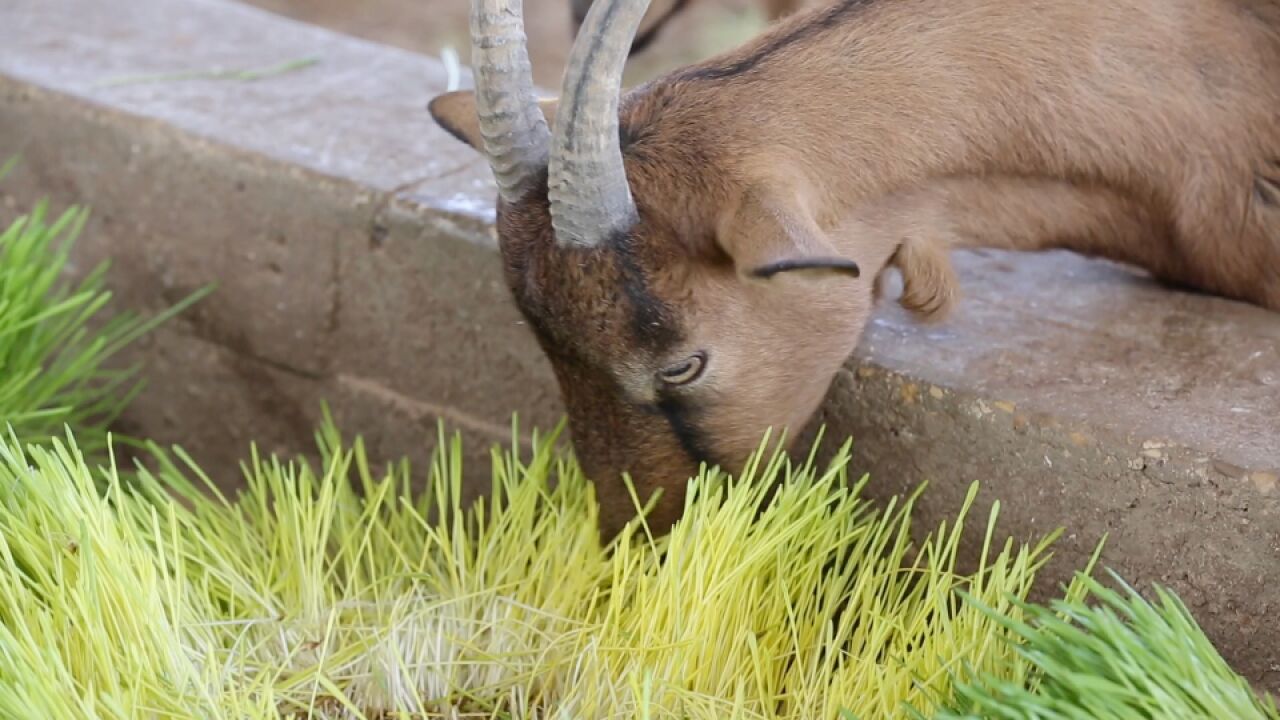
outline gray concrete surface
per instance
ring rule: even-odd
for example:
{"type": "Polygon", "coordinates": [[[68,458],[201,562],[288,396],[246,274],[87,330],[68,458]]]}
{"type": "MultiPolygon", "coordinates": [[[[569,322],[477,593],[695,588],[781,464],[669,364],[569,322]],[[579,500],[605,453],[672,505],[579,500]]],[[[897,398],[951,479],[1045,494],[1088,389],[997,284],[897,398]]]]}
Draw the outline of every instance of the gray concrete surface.
{"type": "MultiPolygon", "coordinates": [[[[229,483],[250,438],[270,450],[306,450],[322,398],[329,400],[346,430],[363,434],[377,457],[425,456],[437,417],[467,431],[479,467],[489,441],[504,439],[510,411],[546,428],[561,412],[552,376],[502,288],[490,229],[492,185],[480,160],[434,127],[423,107],[444,86],[445,72],[429,58],[352,39],[220,0],[137,0],[126,9],[91,0],[9,0],[0,13],[0,157],[21,151],[25,163],[2,186],[1,216],[43,195],[96,208],[77,259],[81,267],[109,256],[119,305],[153,311],[205,282],[218,281],[220,292],[138,349],[152,382],[125,419],[124,428],[183,445],[229,483]],[[259,68],[312,57],[315,65],[259,80],[187,79],[111,85],[113,77],[222,68],[259,68]]],[[[820,415],[831,436],[855,436],[857,469],[873,473],[872,494],[884,496],[929,481],[920,518],[922,529],[953,513],[970,480],[983,481],[983,499],[1002,501],[1002,530],[1023,539],[1065,525],[1047,582],[1080,565],[1104,532],[1111,537],[1103,560],[1140,586],[1159,581],[1180,593],[1227,658],[1260,687],[1280,689],[1280,317],[1241,304],[1164,289],[1126,269],[1061,253],[1017,256],[995,252],[958,255],[966,295],[955,318],[940,326],[916,326],[891,304],[881,309],[820,415]]]]}

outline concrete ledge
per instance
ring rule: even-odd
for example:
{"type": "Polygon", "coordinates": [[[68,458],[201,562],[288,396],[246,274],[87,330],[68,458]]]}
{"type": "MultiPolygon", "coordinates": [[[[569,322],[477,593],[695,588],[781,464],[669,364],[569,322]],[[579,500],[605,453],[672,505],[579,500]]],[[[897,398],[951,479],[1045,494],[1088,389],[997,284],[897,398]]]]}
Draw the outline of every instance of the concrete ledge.
{"type": "MultiPolygon", "coordinates": [[[[91,0],[13,0],[0,14],[0,157],[22,151],[26,161],[2,190],[24,205],[42,194],[96,208],[78,259],[85,263],[110,256],[121,305],[152,310],[212,280],[221,291],[141,348],[151,387],[125,418],[129,430],[184,444],[199,459],[230,478],[249,438],[289,452],[309,448],[320,397],[330,400],[345,428],[365,434],[376,456],[425,458],[437,416],[469,431],[479,461],[488,442],[506,437],[509,412],[546,427],[561,413],[552,374],[505,294],[490,232],[492,185],[481,161],[435,128],[423,107],[445,85],[444,71],[432,60],[323,31],[220,0],[137,0],[126,10],[91,0]],[[316,64],[253,81],[201,79],[108,85],[113,77],[222,68],[260,68],[311,57],[316,64]]],[[[956,317],[941,326],[918,327],[892,304],[881,309],[819,418],[835,436],[855,435],[858,462],[874,475],[873,493],[887,495],[929,480],[921,517],[926,524],[953,513],[969,481],[981,480],[985,498],[1003,501],[1003,530],[1024,537],[1064,525],[1068,530],[1048,579],[1082,563],[1103,532],[1111,534],[1105,561],[1137,583],[1161,582],[1180,592],[1230,661],[1261,687],[1280,690],[1280,334],[1280,316],[1235,303],[1163,289],[1126,269],[1061,253],[1017,256],[995,252],[958,255],[966,295],[956,317]]]]}

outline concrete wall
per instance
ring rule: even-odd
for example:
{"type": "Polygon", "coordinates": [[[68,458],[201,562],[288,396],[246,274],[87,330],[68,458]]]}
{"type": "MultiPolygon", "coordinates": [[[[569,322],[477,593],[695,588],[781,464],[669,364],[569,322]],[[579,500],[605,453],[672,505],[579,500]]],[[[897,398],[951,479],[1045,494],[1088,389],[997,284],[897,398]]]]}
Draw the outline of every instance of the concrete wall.
{"type": "MultiPolygon", "coordinates": [[[[94,0],[11,0],[0,15],[0,157],[22,152],[25,162],[3,185],[5,215],[39,197],[90,204],[96,210],[77,258],[80,270],[109,257],[119,305],[153,312],[209,281],[219,292],[138,348],[151,384],[125,418],[124,429],[182,445],[229,484],[251,438],[270,451],[308,450],[322,398],[331,402],[344,429],[364,435],[375,456],[426,458],[439,417],[469,434],[474,475],[487,478],[487,445],[506,438],[513,409],[528,423],[550,428],[561,412],[552,375],[502,288],[491,227],[493,187],[482,161],[436,128],[423,108],[444,86],[445,74],[433,60],[333,34],[220,0],[135,0],[126,11],[94,0]],[[295,71],[253,80],[194,78],[118,83],[119,77],[218,68],[261,68],[300,58],[316,61],[295,71]]],[[[1062,253],[1017,256],[993,252],[958,255],[965,295],[957,316],[941,326],[918,327],[892,304],[881,309],[821,413],[830,438],[854,435],[857,466],[873,474],[872,494],[884,496],[930,482],[921,509],[922,528],[954,513],[969,481],[982,480],[984,501],[1002,501],[1002,529],[1024,539],[1066,526],[1046,580],[1054,584],[1081,565],[1104,532],[1111,537],[1103,560],[1138,585],[1160,582],[1180,593],[1227,658],[1261,687],[1280,687],[1280,317],[1241,304],[1164,289],[1123,268],[1062,253]]]]}

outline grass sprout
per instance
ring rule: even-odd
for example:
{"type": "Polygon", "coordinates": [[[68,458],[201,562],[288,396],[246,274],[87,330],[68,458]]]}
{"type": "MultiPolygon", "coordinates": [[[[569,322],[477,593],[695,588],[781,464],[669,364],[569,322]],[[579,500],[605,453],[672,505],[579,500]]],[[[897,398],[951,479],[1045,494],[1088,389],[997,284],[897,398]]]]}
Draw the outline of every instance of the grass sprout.
{"type": "Polygon", "coordinates": [[[654,540],[638,520],[607,548],[597,539],[594,493],[571,457],[554,448],[559,431],[535,436],[531,453],[517,444],[492,449],[492,493],[470,505],[462,505],[462,440],[444,435],[426,478],[414,478],[405,462],[375,472],[358,437],[348,444],[329,421],[317,433],[321,464],[249,454],[242,492],[227,497],[183,452],[150,446],[157,461],[124,484],[111,463],[94,470],[72,435],[24,447],[13,432],[0,444],[0,715],[30,718],[615,718],[896,718],[952,695],[953,670],[968,666],[1019,685],[1033,664],[1001,636],[1015,633],[999,617],[1023,621],[1026,610],[1015,602],[1028,592],[1054,536],[1029,545],[996,540],[997,509],[974,528],[967,528],[976,485],[958,517],[913,542],[911,517],[917,493],[879,509],[860,495],[866,479],[849,483],[847,443],[826,468],[760,452],[739,479],[708,471],[691,480],[687,514],[670,535],[654,540]],[[960,539],[975,530],[985,542],[984,561],[973,575],[955,570],[960,539]],[[998,610],[996,615],[963,600],[961,590],[998,610]]]}
{"type": "Polygon", "coordinates": [[[71,263],[71,251],[87,219],[88,210],[74,206],[51,218],[46,200],[38,202],[32,211],[17,218],[0,233],[0,422],[7,423],[20,442],[45,439],[69,425],[75,430],[79,449],[92,453],[105,448],[106,429],[141,387],[135,367],[115,367],[110,362],[118,352],[203,297],[209,289],[197,291],[175,305],[151,317],[109,312],[107,306],[113,295],[105,286],[106,263],[99,265],[74,284],[64,280],[71,263]]]}
{"type": "Polygon", "coordinates": [[[258,68],[206,69],[123,76],[109,78],[96,83],[96,87],[114,87],[144,84],[171,83],[193,80],[224,80],[244,82],[250,82],[295,72],[317,65],[320,61],[320,57],[303,57],[280,62],[269,66],[258,68]]]}
{"type": "Polygon", "coordinates": [[[931,717],[941,720],[1128,720],[1195,719],[1280,720],[1280,712],[1271,696],[1256,697],[1248,682],[1235,673],[1213,647],[1179,597],[1158,585],[1149,601],[1112,571],[1108,572],[1118,589],[1108,588],[1092,577],[1077,578],[1086,596],[1039,606],[1018,602],[1022,620],[974,599],[973,605],[1008,632],[999,636],[1017,652],[1017,668],[1029,663],[1036,669],[1031,683],[1010,682],[1003,672],[966,671],[967,678],[958,684],[952,703],[931,717]]]}

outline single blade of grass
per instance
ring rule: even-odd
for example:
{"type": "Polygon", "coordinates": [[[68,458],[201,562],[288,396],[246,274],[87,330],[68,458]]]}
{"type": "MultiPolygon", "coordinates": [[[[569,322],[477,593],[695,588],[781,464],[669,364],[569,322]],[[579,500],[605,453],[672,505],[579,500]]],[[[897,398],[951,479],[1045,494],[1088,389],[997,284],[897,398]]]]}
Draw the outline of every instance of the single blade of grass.
{"type": "Polygon", "coordinates": [[[320,57],[305,57],[285,61],[261,68],[218,69],[191,70],[166,73],[144,74],[110,78],[96,83],[95,87],[114,87],[141,84],[171,83],[192,80],[227,80],[248,82],[298,71],[320,63],[320,57]]]}

